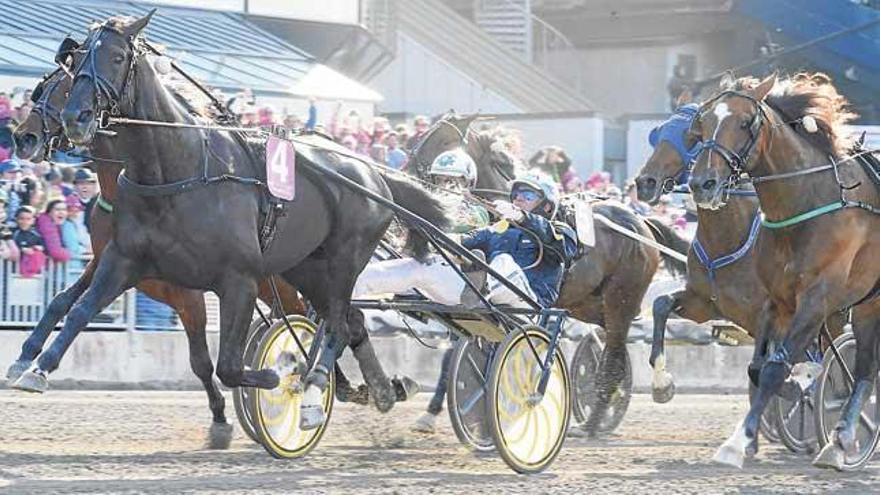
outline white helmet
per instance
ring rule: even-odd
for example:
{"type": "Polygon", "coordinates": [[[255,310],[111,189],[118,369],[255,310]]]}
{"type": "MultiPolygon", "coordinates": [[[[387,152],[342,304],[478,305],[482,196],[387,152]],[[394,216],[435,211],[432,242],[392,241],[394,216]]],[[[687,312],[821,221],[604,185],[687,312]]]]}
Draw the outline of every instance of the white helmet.
{"type": "Polygon", "coordinates": [[[444,176],[461,177],[467,179],[468,187],[475,187],[477,180],[477,168],[472,158],[461,148],[453,149],[442,153],[435,158],[428,170],[428,176],[435,176],[440,175],[444,176]]]}

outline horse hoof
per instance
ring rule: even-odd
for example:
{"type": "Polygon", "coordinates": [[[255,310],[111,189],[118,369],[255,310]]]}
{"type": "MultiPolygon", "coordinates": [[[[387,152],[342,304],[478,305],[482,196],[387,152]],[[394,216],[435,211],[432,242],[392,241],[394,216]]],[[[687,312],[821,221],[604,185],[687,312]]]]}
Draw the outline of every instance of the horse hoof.
{"type": "Polygon", "coordinates": [[[659,403],[661,404],[666,403],[670,401],[674,398],[676,389],[674,382],[670,382],[668,386],[661,388],[652,388],[652,397],[655,403],[659,403]]]}
{"type": "Polygon", "coordinates": [[[304,431],[312,430],[320,427],[325,422],[325,416],[323,408],[321,406],[313,405],[303,405],[301,408],[301,413],[299,425],[300,429],[304,431]]]}
{"type": "Polygon", "coordinates": [[[415,396],[421,389],[420,384],[408,376],[396,375],[390,380],[394,388],[397,401],[405,401],[415,396]]]}
{"type": "Polygon", "coordinates": [[[12,388],[28,392],[39,393],[45,392],[49,387],[48,379],[44,373],[28,370],[21,374],[21,376],[16,380],[12,386],[12,388]]]}
{"type": "Polygon", "coordinates": [[[814,466],[825,469],[833,469],[839,471],[843,470],[845,463],[845,454],[842,448],[832,439],[819,453],[813,461],[814,466]]]}
{"type": "Polygon", "coordinates": [[[247,386],[270,390],[276,388],[280,383],[280,377],[274,370],[270,369],[254,370],[245,371],[244,379],[241,386],[247,386]]]}
{"type": "Polygon", "coordinates": [[[32,361],[17,360],[8,368],[6,376],[9,384],[13,383],[20,378],[22,374],[26,372],[32,365],[32,361]]]}
{"type": "Polygon", "coordinates": [[[228,423],[213,422],[209,430],[208,445],[208,449],[215,450],[224,450],[229,449],[233,435],[233,425],[228,423]]]}
{"type": "Polygon", "coordinates": [[[717,450],[713,458],[714,462],[742,469],[744,461],[744,453],[734,446],[725,443],[717,450]]]}
{"type": "Polygon", "coordinates": [[[413,425],[412,430],[414,432],[426,434],[435,434],[435,427],[436,415],[426,412],[416,420],[415,424],[413,425]]]}

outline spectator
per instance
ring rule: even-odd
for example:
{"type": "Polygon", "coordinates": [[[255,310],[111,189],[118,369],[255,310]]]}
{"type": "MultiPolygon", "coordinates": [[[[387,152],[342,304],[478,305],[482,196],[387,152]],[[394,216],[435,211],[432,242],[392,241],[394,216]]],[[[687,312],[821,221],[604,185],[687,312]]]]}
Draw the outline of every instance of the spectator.
{"type": "Polygon", "coordinates": [[[73,167],[65,165],[59,165],[59,170],[61,173],[61,185],[62,191],[65,197],[75,193],[75,189],[73,184],[75,176],[75,170],[73,167]]]}
{"type": "Polygon", "coordinates": [[[406,142],[406,150],[409,151],[413,150],[414,148],[422,138],[429,128],[427,116],[420,115],[415,117],[414,122],[414,129],[413,133],[406,142]]]}
{"type": "Polygon", "coordinates": [[[7,195],[6,191],[0,190],[0,260],[18,261],[20,256],[20,252],[17,246],[13,240],[13,231],[7,223],[7,215],[6,211],[7,195]]]}
{"type": "Polygon", "coordinates": [[[98,199],[98,186],[96,177],[88,168],[80,168],[75,172],[74,179],[74,185],[77,197],[83,205],[84,209],[82,216],[84,226],[90,232],[90,218],[92,210],[98,199]]]}
{"type": "Polygon", "coordinates": [[[268,106],[264,106],[259,109],[257,113],[258,117],[258,121],[257,122],[260,127],[270,127],[277,123],[276,122],[274,111],[272,107],[268,106]]]}
{"type": "Polygon", "coordinates": [[[23,205],[31,206],[35,211],[39,211],[46,200],[46,194],[41,181],[32,176],[28,176],[21,179],[19,189],[19,193],[23,205]]]}
{"type": "Polygon", "coordinates": [[[0,187],[6,194],[7,199],[6,210],[6,217],[13,217],[23,203],[20,192],[20,184],[21,168],[17,161],[11,160],[5,160],[0,163],[0,187]]]}
{"type": "Polygon", "coordinates": [[[386,136],[385,143],[387,147],[386,162],[389,167],[399,170],[405,169],[408,157],[406,153],[399,146],[398,134],[392,131],[386,136]]]}
{"type": "Polygon", "coordinates": [[[587,180],[585,185],[587,190],[597,194],[604,195],[608,186],[610,185],[610,175],[608,172],[601,171],[592,173],[587,180]]]}
{"type": "Polygon", "coordinates": [[[65,202],[67,207],[67,218],[62,225],[62,242],[65,248],[69,250],[72,258],[81,258],[85,252],[90,252],[90,239],[89,234],[83,222],[83,217],[82,213],[84,208],[79,198],[74,193],[65,198],[65,202]]]}
{"type": "Polygon", "coordinates": [[[283,120],[283,126],[287,129],[293,131],[303,128],[303,124],[301,119],[294,114],[290,113],[285,116],[283,120]]]}
{"type": "Polygon", "coordinates": [[[48,254],[51,259],[57,262],[68,262],[71,258],[71,254],[70,250],[66,248],[63,242],[62,231],[62,227],[67,218],[67,206],[65,200],[52,200],[47,205],[45,212],[37,217],[37,230],[43,239],[48,254]]]}
{"type": "Polygon", "coordinates": [[[315,104],[317,100],[313,97],[309,97],[309,102],[308,119],[306,122],[304,127],[306,131],[314,131],[317,124],[317,109],[315,104]]]}
{"type": "Polygon", "coordinates": [[[43,177],[44,179],[44,190],[49,201],[62,200],[66,197],[65,191],[62,183],[63,178],[59,168],[53,166],[43,177]]]}
{"type": "MultiPolygon", "coordinates": [[[[409,129],[405,123],[397,124],[394,129],[398,137],[398,141],[399,145],[404,146],[408,143],[410,137],[410,133],[409,129]]],[[[406,152],[405,148],[403,151],[406,152]]]]}
{"type": "Polygon", "coordinates": [[[572,165],[572,161],[561,147],[555,146],[548,146],[537,152],[529,161],[529,166],[537,168],[550,175],[561,186],[564,193],[577,192],[583,190],[583,185],[572,165]]]}
{"type": "Polygon", "coordinates": [[[29,277],[40,274],[45,263],[45,245],[41,236],[33,228],[35,217],[35,211],[30,206],[22,206],[16,211],[15,218],[17,225],[17,229],[13,231],[13,239],[20,252],[19,274],[23,277],[29,277]]]}

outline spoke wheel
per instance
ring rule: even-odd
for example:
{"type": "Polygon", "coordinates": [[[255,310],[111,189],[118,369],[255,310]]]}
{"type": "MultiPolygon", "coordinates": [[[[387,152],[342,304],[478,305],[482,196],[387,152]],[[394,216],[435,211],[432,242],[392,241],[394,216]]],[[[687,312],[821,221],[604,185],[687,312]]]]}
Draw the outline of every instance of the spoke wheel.
{"type": "MultiPolygon", "coordinates": [[[[324,423],[316,429],[304,431],[299,427],[301,405],[303,393],[301,372],[307,368],[307,360],[283,321],[279,320],[272,325],[261,340],[254,357],[254,369],[274,369],[279,372],[280,385],[272,390],[252,388],[249,392],[250,406],[255,430],[261,444],[273,457],[290,459],[304,456],[316,446],[326,429],[331,415],[335,390],[335,378],[332,372],[329,376],[329,382],[322,395],[322,404],[326,415],[324,423]],[[294,357],[296,365],[284,364],[285,353],[294,357]]],[[[301,316],[288,317],[292,327],[307,352],[312,344],[317,328],[314,322],[301,316]]]]}
{"type": "MultiPolygon", "coordinates": [[[[233,406],[240,425],[242,429],[249,438],[255,442],[259,443],[259,439],[255,431],[249,407],[249,394],[252,389],[248,387],[236,387],[232,391],[233,406]]],[[[249,366],[251,365],[261,338],[268,327],[261,318],[257,318],[251,324],[247,334],[243,361],[249,366]]]]}
{"type": "Polygon", "coordinates": [[[494,450],[495,446],[489,430],[486,400],[488,389],[487,382],[494,346],[479,338],[460,338],[456,343],[453,352],[447,385],[447,407],[453,429],[461,443],[473,450],[482,452],[494,450]]]}
{"type": "Polygon", "coordinates": [[[812,453],[816,451],[817,439],[815,425],[815,407],[813,395],[816,387],[813,385],[795,400],[790,400],[780,396],[776,397],[772,404],[774,408],[775,422],[780,440],[789,450],[795,453],[812,453]]]}
{"type": "Polygon", "coordinates": [[[528,326],[522,331],[513,331],[500,343],[492,362],[489,380],[489,410],[490,430],[497,448],[504,461],[515,471],[527,474],[540,472],[549,466],[561,449],[566,435],[571,411],[571,392],[569,378],[563,353],[558,347],[553,357],[548,384],[542,397],[536,395],[543,362],[549,349],[550,336],[538,326],[528,326]],[[536,359],[529,342],[534,346],[541,360],[536,359]]]}
{"type": "MultiPolygon", "coordinates": [[[[570,367],[574,393],[573,402],[574,421],[576,425],[583,425],[589,418],[593,407],[597,399],[596,381],[599,374],[604,352],[604,345],[595,334],[587,336],[581,340],[573,356],[570,367]]],[[[611,432],[619,426],[626,414],[632,396],[633,380],[631,362],[628,351],[625,356],[625,374],[620,386],[611,399],[605,416],[600,423],[599,432],[611,432]]]]}
{"type": "MultiPolygon", "coordinates": [[[[820,376],[816,393],[816,406],[815,422],[820,448],[825,446],[830,440],[832,432],[840,418],[843,406],[849,398],[852,391],[852,384],[847,377],[847,368],[851,376],[855,369],[856,343],[854,336],[849,332],[836,338],[834,343],[844,361],[843,366],[831,349],[826,350],[824,355],[823,370],[820,376]]],[[[873,393],[864,403],[856,430],[857,444],[857,455],[845,457],[844,470],[859,470],[870,461],[880,441],[880,429],[877,424],[880,419],[880,389],[880,382],[875,377],[875,387],[873,393]]]]}

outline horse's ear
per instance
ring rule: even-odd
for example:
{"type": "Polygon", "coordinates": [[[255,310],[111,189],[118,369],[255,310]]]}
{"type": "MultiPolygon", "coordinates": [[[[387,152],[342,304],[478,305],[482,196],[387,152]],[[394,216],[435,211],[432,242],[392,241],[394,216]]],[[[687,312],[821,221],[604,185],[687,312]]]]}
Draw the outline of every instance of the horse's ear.
{"type": "Polygon", "coordinates": [[[676,108],[681,107],[690,103],[694,101],[693,93],[691,89],[686,87],[680,94],[677,99],[676,104],[676,108]]]}
{"type": "Polygon", "coordinates": [[[736,81],[734,75],[731,71],[726,71],[722,76],[719,83],[719,89],[723,91],[730,90],[734,88],[736,81]]]}
{"type": "Polygon", "coordinates": [[[137,36],[149,23],[151,19],[155,13],[157,9],[154,8],[145,16],[125,26],[124,31],[126,35],[137,36]]]}
{"type": "Polygon", "coordinates": [[[473,122],[478,118],[479,114],[472,114],[463,116],[459,115],[453,116],[452,119],[461,132],[465,132],[470,126],[472,122],[473,122]]]}
{"type": "Polygon", "coordinates": [[[762,101],[770,92],[776,84],[777,80],[777,75],[775,72],[769,76],[759,83],[753,90],[754,96],[757,100],[762,101]]]}

